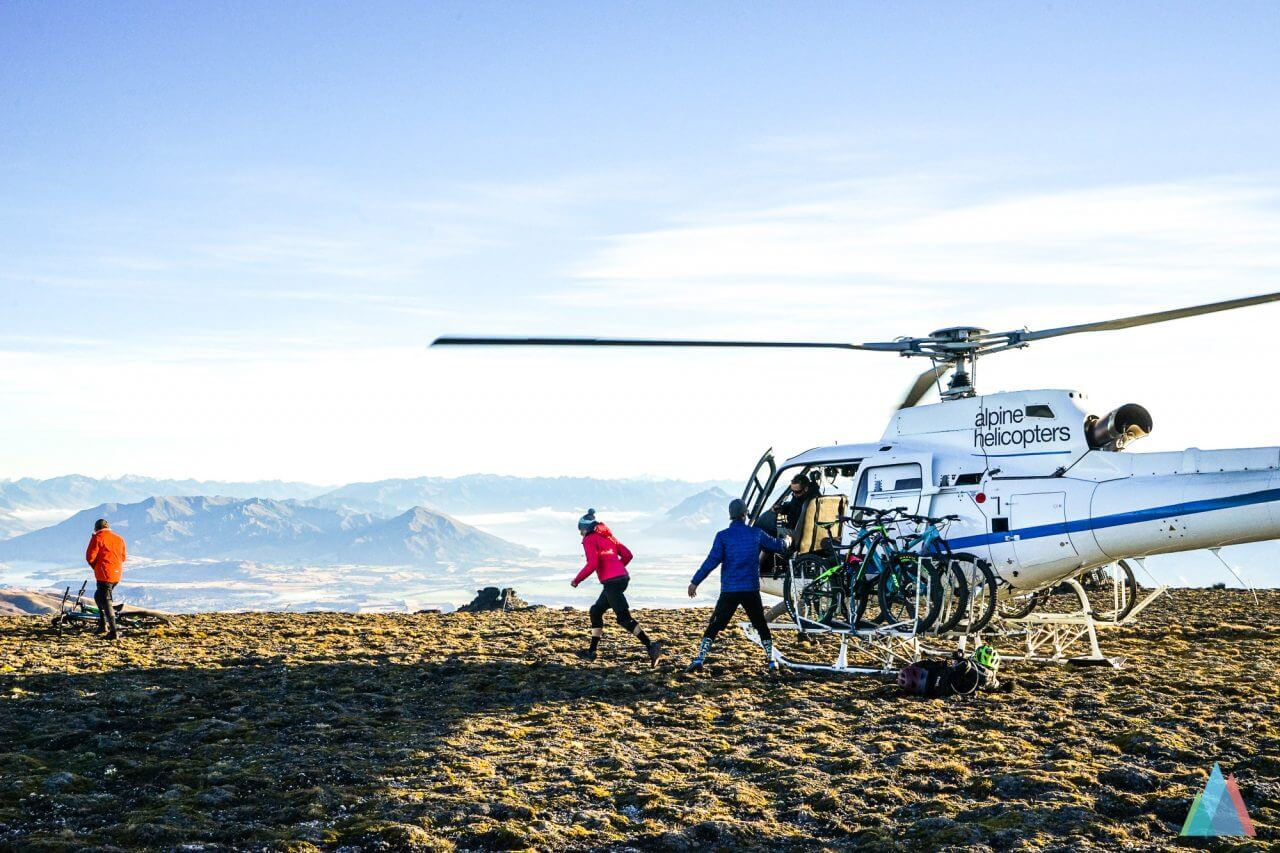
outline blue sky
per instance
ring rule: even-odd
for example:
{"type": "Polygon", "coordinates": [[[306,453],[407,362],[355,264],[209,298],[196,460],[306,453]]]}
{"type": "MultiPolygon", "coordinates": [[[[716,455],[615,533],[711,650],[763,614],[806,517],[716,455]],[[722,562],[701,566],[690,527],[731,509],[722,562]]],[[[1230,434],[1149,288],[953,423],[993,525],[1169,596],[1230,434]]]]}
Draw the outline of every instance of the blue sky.
{"type": "MultiPolygon", "coordinates": [[[[836,4],[113,4],[16,2],[0,5],[0,435],[0,477],[70,473],[344,480],[480,471],[738,478],[769,443],[788,453],[819,443],[873,439],[916,366],[884,355],[441,353],[423,348],[438,333],[685,335],[870,340],[958,324],[1047,326],[1280,289],[1279,7],[1272,3],[836,4]],[[837,392],[815,403],[796,377],[839,376],[837,392]]],[[[1104,406],[1138,399],[1157,415],[1150,448],[1274,444],[1274,406],[1248,369],[1265,361],[1280,309],[1260,308],[1235,317],[1053,343],[984,364],[983,387],[1084,387],[1104,406]],[[1249,415],[1229,430],[1203,413],[1241,409],[1249,415]]]]}

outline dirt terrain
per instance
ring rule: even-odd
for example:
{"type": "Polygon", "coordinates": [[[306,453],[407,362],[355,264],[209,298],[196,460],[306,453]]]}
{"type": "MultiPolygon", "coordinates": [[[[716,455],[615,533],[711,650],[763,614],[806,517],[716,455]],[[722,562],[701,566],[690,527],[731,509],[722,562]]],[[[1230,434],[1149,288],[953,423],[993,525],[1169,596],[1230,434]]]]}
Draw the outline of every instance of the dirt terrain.
{"type": "Polygon", "coordinates": [[[585,634],[586,613],[554,610],[448,615],[218,614],[186,616],[110,647],[89,636],[52,637],[42,617],[0,617],[0,848],[241,850],[584,849],[1148,850],[1179,846],[1177,832],[1215,760],[1238,778],[1258,839],[1183,842],[1181,846],[1275,849],[1280,845],[1280,592],[1263,592],[1261,611],[1243,591],[1180,591],[1148,611],[1140,625],[1111,633],[1109,647],[1131,661],[1123,671],[1007,664],[1004,690],[966,700],[906,699],[884,680],[844,676],[763,677],[760,651],[735,633],[719,642],[706,675],[690,679],[679,674],[707,617],[707,610],[638,611],[641,620],[676,653],[655,671],[642,664],[639,644],[611,626],[594,665],[571,656],[585,634]]]}

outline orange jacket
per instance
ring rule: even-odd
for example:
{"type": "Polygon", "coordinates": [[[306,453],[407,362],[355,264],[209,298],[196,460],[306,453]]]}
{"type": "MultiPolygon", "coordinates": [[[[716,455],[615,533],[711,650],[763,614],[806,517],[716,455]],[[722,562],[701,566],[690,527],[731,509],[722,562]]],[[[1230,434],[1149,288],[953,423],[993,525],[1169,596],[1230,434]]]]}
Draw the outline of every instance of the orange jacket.
{"type": "Polygon", "coordinates": [[[94,533],[90,540],[86,553],[86,561],[93,567],[96,580],[103,582],[118,583],[121,578],[122,565],[126,559],[126,547],[124,539],[109,529],[104,529],[94,533]]]}

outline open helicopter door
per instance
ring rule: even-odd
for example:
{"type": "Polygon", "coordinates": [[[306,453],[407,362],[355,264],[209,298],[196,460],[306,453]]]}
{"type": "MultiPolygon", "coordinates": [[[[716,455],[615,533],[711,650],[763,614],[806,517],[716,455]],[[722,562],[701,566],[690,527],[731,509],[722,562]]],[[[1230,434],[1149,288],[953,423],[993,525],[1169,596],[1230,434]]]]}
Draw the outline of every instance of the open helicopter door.
{"type": "Polygon", "coordinates": [[[918,463],[900,463],[864,468],[855,494],[854,505],[882,509],[901,507],[908,513],[919,512],[922,484],[922,466],[918,463]]]}
{"type": "Polygon", "coordinates": [[[748,519],[753,522],[758,518],[767,497],[767,490],[776,473],[777,465],[770,447],[762,456],[756,466],[742,493],[742,499],[747,506],[748,512],[748,519]]]}

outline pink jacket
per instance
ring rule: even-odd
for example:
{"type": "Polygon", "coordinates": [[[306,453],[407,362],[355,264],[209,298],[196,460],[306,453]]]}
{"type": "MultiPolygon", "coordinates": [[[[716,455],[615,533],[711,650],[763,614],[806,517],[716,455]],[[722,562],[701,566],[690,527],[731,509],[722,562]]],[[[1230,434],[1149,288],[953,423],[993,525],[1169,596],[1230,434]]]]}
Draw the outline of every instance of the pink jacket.
{"type": "Polygon", "coordinates": [[[575,586],[594,572],[601,583],[628,575],[626,568],[633,558],[632,552],[608,532],[604,525],[600,525],[596,531],[583,538],[583,545],[586,558],[586,564],[573,581],[575,586]]]}

